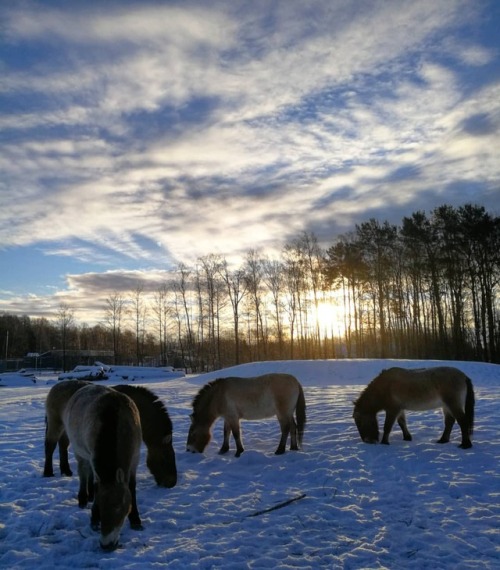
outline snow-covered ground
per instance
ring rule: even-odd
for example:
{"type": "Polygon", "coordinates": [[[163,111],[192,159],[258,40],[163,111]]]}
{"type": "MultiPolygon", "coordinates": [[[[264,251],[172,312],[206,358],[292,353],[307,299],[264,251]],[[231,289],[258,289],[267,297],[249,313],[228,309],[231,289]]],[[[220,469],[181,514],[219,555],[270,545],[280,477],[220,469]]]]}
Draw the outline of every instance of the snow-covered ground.
{"type": "MultiPolygon", "coordinates": [[[[436,361],[345,360],[341,361],[289,361],[251,364],[195,377],[143,377],[135,380],[157,393],[165,401],[173,422],[179,481],[174,489],[157,488],[142,459],[138,474],[138,503],[144,526],[142,533],[123,526],[120,548],[111,554],[99,550],[98,535],[89,528],[89,511],[77,507],[78,478],[43,478],[44,400],[55,379],[0,375],[0,568],[232,568],[344,568],[349,569],[372,568],[459,569],[500,567],[500,366],[468,362],[445,363],[457,366],[473,379],[476,393],[476,422],[472,450],[458,449],[459,433],[455,426],[450,445],[434,444],[442,429],[441,411],[408,413],[408,425],[415,439],[405,443],[396,425],[389,446],[362,444],[352,419],[352,401],[380,370],[392,365],[415,367],[439,365],[436,361]],[[222,439],[221,421],[214,425],[214,439],[203,456],[184,452],[193,396],[205,382],[223,375],[253,376],[270,371],[292,372],[305,387],[308,417],[303,451],[274,456],[280,430],[275,419],[243,423],[244,452],[240,459],[216,454],[222,439]]],[[[117,382],[115,377],[103,382],[110,385],[117,382]]]]}

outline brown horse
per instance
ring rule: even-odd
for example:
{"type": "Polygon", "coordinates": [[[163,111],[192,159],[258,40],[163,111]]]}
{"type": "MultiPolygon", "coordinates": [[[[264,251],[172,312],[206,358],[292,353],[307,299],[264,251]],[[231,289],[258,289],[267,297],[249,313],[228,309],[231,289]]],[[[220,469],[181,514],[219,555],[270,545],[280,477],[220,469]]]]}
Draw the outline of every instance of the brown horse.
{"type": "Polygon", "coordinates": [[[133,400],[139,410],[142,430],[142,437],[147,449],[146,463],[149,470],[153,475],[157,484],[162,487],[171,488],[177,484],[177,474],[175,452],[173,446],[173,426],[165,406],[159,398],[150,390],[142,386],[136,386],[128,384],[113,385],[113,389],[125,394],[133,400]]]}
{"type": "MultiPolygon", "coordinates": [[[[176,461],[172,438],[173,427],[166,408],[154,393],[144,387],[124,384],[112,388],[127,395],[134,401],[139,411],[141,422],[143,440],[147,448],[147,466],[159,486],[170,488],[175,486],[177,481],[176,461]]],[[[62,420],[62,415],[67,402],[75,392],[92,383],[84,380],[66,380],[60,382],[52,387],[46,399],[46,420],[44,476],[49,477],[54,475],[52,459],[55,448],[59,441],[60,474],[71,476],[72,472],[69,465],[68,456],[69,439],[64,431],[62,420]]]]}
{"type": "Polygon", "coordinates": [[[471,380],[458,369],[451,367],[440,367],[417,369],[407,369],[395,367],[382,371],[365,389],[354,403],[353,417],[362,440],[367,443],[375,443],[379,441],[379,430],[376,414],[383,410],[386,414],[381,444],[389,444],[389,435],[396,419],[402,431],[404,440],[411,441],[412,437],[407,427],[404,410],[422,411],[442,407],[444,416],[444,431],[437,443],[445,443],[449,442],[451,432],[456,419],[460,427],[462,436],[460,447],[466,449],[472,446],[470,437],[473,432],[475,397],[471,380]]]}
{"type": "Polygon", "coordinates": [[[236,445],[236,457],[239,457],[244,450],[241,439],[240,419],[257,420],[277,416],[281,429],[281,439],[275,453],[280,454],[285,452],[288,435],[292,436],[290,449],[298,450],[301,445],[306,419],[304,392],[301,385],[295,377],[287,374],[274,373],[252,378],[242,378],[234,377],[218,379],[207,384],[201,388],[192,403],[193,410],[187,442],[187,451],[203,453],[211,438],[211,427],[218,417],[224,417],[224,438],[219,453],[224,455],[229,449],[229,439],[232,432],[236,445]]]}
{"type": "Polygon", "coordinates": [[[72,444],[77,459],[80,482],[78,497],[79,506],[83,509],[92,498],[91,525],[94,530],[101,529],[100,544],[104,550],[114,550],[117,546],[120,532],[127,515],[133,530],[142,528],[136,500],[136,471],[139,459],[141,442],[141,431],[139,413],[134,403],[129,397],[114,390],[101,385],[90,384],[76,391],[69,400],[63,412],[63,421],[64,429],[72,444]]]}

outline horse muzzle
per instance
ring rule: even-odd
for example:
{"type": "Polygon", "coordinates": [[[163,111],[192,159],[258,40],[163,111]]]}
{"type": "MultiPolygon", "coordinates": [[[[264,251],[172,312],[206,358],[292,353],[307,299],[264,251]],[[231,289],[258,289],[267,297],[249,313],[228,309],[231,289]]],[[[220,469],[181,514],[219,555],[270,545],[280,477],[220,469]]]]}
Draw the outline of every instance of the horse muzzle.
{"type": "Polygon", "coordinates": [[[100,541],[100,545],[103,550],[109,552],[113,551],[117,549],[119,545],[119,540],[120,528],[114,530],[105,536],[101,534],[100,541]]]}
{"type": "Polygon", "coordinates": [[[105,551],[106,552],[111,552],[117,549],[119,545],[118,540],[108,543],[104,544],[103,543],[101,540],[100,543],[101,549],[105,551]]]}

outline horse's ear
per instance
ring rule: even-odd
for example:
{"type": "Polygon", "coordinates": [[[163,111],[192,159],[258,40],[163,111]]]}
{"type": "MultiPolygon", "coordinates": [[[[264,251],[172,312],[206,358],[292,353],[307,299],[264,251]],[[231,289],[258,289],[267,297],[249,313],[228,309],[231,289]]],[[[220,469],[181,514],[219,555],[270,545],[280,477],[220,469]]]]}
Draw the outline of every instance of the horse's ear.
{"type": "Polygon", "coordinates": [[[125,476],[124,472],[122,468],[118,468],[116,472],[116,479],[117,483],[122,484],[125,482],[125,476]]]}
{"type": "Polygon", "coordinates": [[[163,439],[163,443],[166,445],[168,445],[172,443],[172,434],[167,434],[163,439]]]}

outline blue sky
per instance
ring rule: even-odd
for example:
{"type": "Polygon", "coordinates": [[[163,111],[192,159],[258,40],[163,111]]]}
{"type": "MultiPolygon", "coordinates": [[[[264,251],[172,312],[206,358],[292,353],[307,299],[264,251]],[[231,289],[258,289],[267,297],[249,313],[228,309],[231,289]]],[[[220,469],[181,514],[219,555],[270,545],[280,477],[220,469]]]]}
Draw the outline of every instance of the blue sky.
{"type": "Polygon", "coordinates": [[[214,253],[236,261],[251,248],[271,254],[305,230],[314,232],[327,247],[337,235],[372,217],[399,223],[404,215],[446,204],[477,203],[500,215],[500,2],[490,0],[254,1],[29,1],[0,3],[0,311],[52,317],[61,303],[72,305],[81,319],[92,321],[110,293],[144,279],[159,284],[178,263],[194,263],[198,257],[214,253]]]}

